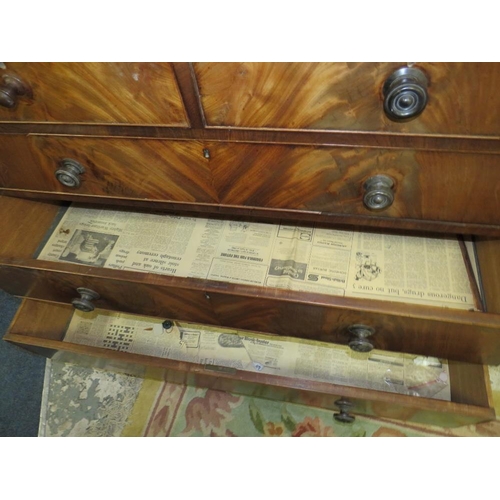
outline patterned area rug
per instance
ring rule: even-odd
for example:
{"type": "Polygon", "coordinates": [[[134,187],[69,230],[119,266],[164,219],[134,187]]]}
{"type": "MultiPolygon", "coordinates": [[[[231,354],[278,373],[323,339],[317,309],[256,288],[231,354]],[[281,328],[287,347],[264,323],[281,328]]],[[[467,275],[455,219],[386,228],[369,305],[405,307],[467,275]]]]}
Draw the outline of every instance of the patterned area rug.
{"type": "MultiPolygon", "coordinates": [[[[500,436],[500,420],[493,422],[450,429],[446,429],[357,416],[353,424],[342,424],[335,421],[331,411],[318,409],[296,404],[285,403],[168,383],[68,364],[48,361],[45,376],[39,435],[48,437],[65,436],[111,437],[116,436],[288,436],[299,437],[314,436],[325,437],[404,436],[500,436]]],[[[496,412],[500,415],[500,368],[489,367],[496,412]]]]}

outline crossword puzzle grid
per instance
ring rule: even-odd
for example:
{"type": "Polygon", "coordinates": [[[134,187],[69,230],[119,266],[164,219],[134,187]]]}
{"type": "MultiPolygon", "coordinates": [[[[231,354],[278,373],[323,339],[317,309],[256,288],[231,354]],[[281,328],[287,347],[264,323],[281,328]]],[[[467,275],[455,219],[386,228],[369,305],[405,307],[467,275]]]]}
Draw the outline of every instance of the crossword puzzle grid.
{"type": "Polygon", "coordinates": [[[132,344],[135,328],[130,326],[116,325],[112,324],[108,326],[108,330],[105,337],[103,341],[103,345],[104,347],[120,351],[128,351],[131,344],[132,344]]]}

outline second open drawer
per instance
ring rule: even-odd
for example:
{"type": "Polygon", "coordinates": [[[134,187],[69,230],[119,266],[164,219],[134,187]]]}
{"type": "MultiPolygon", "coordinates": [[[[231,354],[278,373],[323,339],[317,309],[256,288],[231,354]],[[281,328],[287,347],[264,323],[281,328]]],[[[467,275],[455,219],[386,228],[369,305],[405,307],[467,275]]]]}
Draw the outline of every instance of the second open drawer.
{"type": "Polygon", "coordinates": [[[500,246],[496,240],[477,241],[479,268],[482,273],[487,312],[464,310],[353,297],[333,296],[310,292],[268,288],[195,278],[183,278],[143,272],[100,268],[72,263],[37,260],[34,256],[43,238],[52,225],[60,207],[58,203],[43,202],[7,197],[2,197],[0,204],[3,219],[7,224],[4,234],[5,243],[0,254],[0,286],[10,294],[69,305],[79,295],[77,288],[91,289],[100,296],[93,303],[100,308],[268,333],[312,339],[342,344],[352,341],[353,327],[363,325],[373,330],[370,340],[375,348],[391,351],[419,354],[475,363],[496,364],[500,362],[500,327],[497,258],[500,246]]]}

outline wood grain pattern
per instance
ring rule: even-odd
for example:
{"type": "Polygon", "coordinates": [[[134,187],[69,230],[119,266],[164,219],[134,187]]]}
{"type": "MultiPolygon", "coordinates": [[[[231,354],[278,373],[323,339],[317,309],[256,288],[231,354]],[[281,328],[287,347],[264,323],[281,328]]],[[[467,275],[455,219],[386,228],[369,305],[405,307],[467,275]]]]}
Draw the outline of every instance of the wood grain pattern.
{"type": "Polygon", "coordinates": [[[42,202],[9,197],[0,196],[0,216],[2,232],[2,243],[0,246],[0,253],[3,258],[31,258],[49,229],[62,204],[55,202],[42,202]]]}
{"type": "Polygon", "coordinates": [[[383,113],[381,91],[384,80],[400,63],[196,63],[127,63],[95,64],[9,63],[6,71],[18,74],[33,86],[34,99],[21,98],[17,110],[0,109],[0,192],[26,199],[4,197],[0,202],[3,238],[0,247],[0,286],[13,293],[55,303],[27,301],[13,323],[20,328],[8,338],[45,355],[56,352],[142,367],[154,367],[171,380],[224,390],[234,390],[331,408],[339,395],[352,397],[357,413],[444,425],[482,421],[494,418],[482,365],[450,364],[453,404],[342,387],[281,379],[263,379],[256,375],[209,374],[203,367],[65,344],[59,340],[72,310],[66,305],[79,285],[97,288],[103,296],[97,305],[110,309],[346,344],[346,328],[355,321],[376,327],[376,348],[492,364],[500,363],[500,222],[499,129],[496,109],[500,108],[500,63],[416,63],[430,78],[428,107],[420,117],[407,123],[390,122],[383,113]],[[103,269],[33,260],[33,254],[63,200],[205,216],[322,223],[332,227],[392,228],[401,231],[432,231],[483,235],[478,251],[489,313],[473,313],[394,303],[342,298],[103,269]],[[364,211],[361,186],[373,172],[389,174],[396,182],[396,200],[391,208],[378,214],[364,211]],[[74,156],[88,169],[79,192],[60,187],[52,176],[59,160],[74,156]],[[210,159],[203,157],[203,149],[209,149],[210,159]]]}
{"type": "Polygon", "coordinates": [[[0,70],[0,74],[15,74],[31,85],[33,92],[33,99],[20,98],[16,109],[0,108],[0,121],[55,122],[158,124],[181,127],[188,127],[187,118],[173,70],[169,63],[7,63],[5,70],[0,70]]]}
{"type": "Polygon", "coordinates": [[[497,173],[500,156],[359,148],[317,147],[185,141],[39,136],[23,139],[17,136],[11,138],[0,136],[0,179],[3,187],[100,196],[186,202],[265,209],[296,210],[321,213],[326,217],[331,214],[397,218],[452,223],[498,225],[500,208],[500,177],[497,173]],[[394,180],[395,202],[384,211],[370,211],[363,205],[364,183],[372,175],[385,174],[394,180]],[[80,162],[86,169],[80,188],[67,188],[58,182],[54,174],[63,158],[71,158],[80,162]],[[203,150],[209,150],[210,159],[204,157],[203,150]],[[19,147],[23,152],[21,158],[16,152],[19,147]],[[32,151],[31,156],[27,151],[29,145],[32,151]]]}
{"type": "Polygon", "coordinates": [[[200,142],[145,140],[53,137],[32,136],[30,140],[34,161],[42,178],[30,178],[28,172],[32,166],[20,173],[15,187],[102,196],[124,197],[170,201],[218,203],[218,194],[212,186],[213,180],[209,162],[203,155],[204,144],[200,142]],[[56,180],[54,173],[63,158],[72,158],[84,166],[85,172],[81,177],[82,185],[78,188],[67,188],[56,180]]]}
{"type": "Polygon", "coordinates": [[[500,314],[500,238],[476,238],[476,248],[477,254],[481,267],[481,271],[482,283],[485,296],[486,305],[489,311],[500,314]]]}
{"type": "Polygon", "coordinates": [[[361,131],[326,131],[279,129],[255,129],[212,127],[201,129],[147,125],[103,125],[59,123],[0,122],[0,135],[28,135],[26,134],[116,137],[141,138],[160,138],[178,140],[202,140],[220,142],[233,142],[277,144],[337,146],[364,147],[441,151],[490,153],[500,153],[500,138],[489,136],[451,136],[386,133],[382,132],[373,133],[361,131]]]}
{"type": "Polygon", "coordinates": [[[212,153],[210,162],[215,186],[222,204],[268,208],[304,210],[327,213],[390,217],[448,222],[498,224],[500,209],[500,178],[498,171],[500,156],[492,155],[473,155],[431,152],[399,151],[379,149],[320,147],[268,146],[226,144],[209,146],[212,153]],[[363,204],[364,184],[367,179],[380,174],[393,178],[395,199],[392,206],[385,210],[375,212],[367,209],[363,204]]]}
{"type": "Polygon", "coordinates": [[[427,134],[489,135],[499,137],[498,115],[493,111],[500,108],[500,63],[417,63],[415,67],[421,69],[430,79],[428,105],[420,117],[406,123],[396,123],[389,120],[383,112],[382,88],[385,80],[396,70],[407,63],[207,63],[194,64],[207,123],[212,126],[264,128],[358,130],[427,134]]]}
{"type": "Polygon", "coordinates": [[[8,333],[34,337],[41,339],[63,341],[74,310],[71,306],[59,304],[49,304],[45,302],[24,299],[17,311],[16,316],[9,327],[8,333]]]}
{"type": "Polygon", "coordinates": [[[416,423],[446,427],[456,427],[495,420],[495,410],[490,407],[442,401],[381,392],[318,382],[311,382],[283,377],[269,376],[240,371],[229,375],[198,365],[86,346],[8,333],[5,340],[34,352],[50,357],[59,362],[76,364],[168,381],[173,383],[192,386],[274,400],[294,403],[326,409],[339,412],[334,402],[341,398],[347,398],[353,405],[351,414],[393,419],[416,423]]]}
{"type": "Polygon", "coordinates": [[[350,338],[346,328],[354,324],[365,324],[376,329],[373,341],[378,349],[439,357],[475,363],[496,364],[500,363],[500,319],[499,315],[400,303],[352,298],[231,284],[211,281],[87,267],[70,264],[39,261],[5,259],[0,266],[0,286],[9,294],[67,304],[77,297],[76,288],[83,287],[93,289],[102,296],[94,304],[99,308],[248,330],[331,342],[346,345],[350,338]]]}
{"type": "MultiPolygon", "coordinates": [[[[294,292],[276,289],[252,287],[209,281],[87,267],[64,263],[39,261],[32,258],[40,240],[49,228],[59,207],[53,204],[6,197],[0,200],[0,218],[6,222],[4,234],[9,235],[0,251],[0,284],[8,293],[65,303],[76,297],[76,287],[83,286],[97,290],[103,297],[99,303],[100,307],[218,325],[310,338],[345,344],[349,340],[345,330],[354,323],[367,324],[377,329],[376,344],[377,348],[492,364],[500,360],[500,317],[495,314],[485,314],[396,303],[294,292]],[[130,296],[137,298],[130,304],[130,296]]],[[[491,248],[486,257],[480,253],[480,267],[484,262],[486,270],[497,263],[500,248],[495,248],[495,253],[491,248]]],[[[496,283],[496,274],[490,273],[492,282],[496,283]]]]}
{"type": "Polygon", "coordinates": [[[205,118],[201,106],[199,92],[197,87],[196,80],[192,64],[178,62],[173,64],[173,68],[180,90],[189,120],[192,128],[199,129],[204,128],[206,125],[205,118]]]}
{"type": "Polygon", "coordinates": [[[490,406],[490,393],[489,395],[490,384],[485,384],[485,379],[487,380],[489,376],[487,367],[477,364],[461,363],[454,361],[449,361],[450,382],[451,396],[452,401],[465,404],[476,404],[477,401],[483,401],[484,406],[490,406]]]}
{"type": "Polygon", "coordinates": [[[294,210],[268,209],[249,207],[181,202],[172,202],[148,200],[141,200],[130,198],[101,197],[89,195],[79,195],[46,191],[7,189],[0,189],[0,196],[42,201],[76,202],[87,204],[94,207],[99,206],[119,207],[124,209],[171,214],[234,220],[244,220],[256,222],[286,222],[307,225],[313,223],[323,227],[366,230],[375,229],[403,232],[417,235],[421,233],[432,234],[467,234],[500,237],[500,225],[496,225],[444,222],[375,216],[363,216],[294,210]]]}
{"type": "Polygon", "coordinates": [[[98,360],[109,359],[109,369],[136,373],[139,366],[148,367],[148,374],[164,380],[267,398],[289,401],[335,410],[335,401],[341,397],[347,398],[354,404],[352,413],[357,414],[399,419],[445,426],[454,426],[494,419],[494,412],[489,406],[485,391],[481,387],[481,374],[472,366],[454,362],[451,373],[452,401],[448,402],[428,399],[325,383],[242,371],[231,373],[217,372],[196,364],[61,342],[73,310],[68,306],[59,306],[26,299],[21,306],[22,312],[11,326],[6,339],[19,345],[42,349],[59,360],[107,368],[98,360]],[[476,376],[473,382],[468,377],[473,371],[476,376]]]}

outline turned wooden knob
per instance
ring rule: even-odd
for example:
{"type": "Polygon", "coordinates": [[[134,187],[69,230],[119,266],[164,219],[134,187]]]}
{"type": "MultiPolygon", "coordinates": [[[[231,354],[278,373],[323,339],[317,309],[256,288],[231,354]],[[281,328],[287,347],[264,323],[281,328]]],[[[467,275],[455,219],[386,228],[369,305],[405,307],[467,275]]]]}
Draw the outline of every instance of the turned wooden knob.
{"type": "Polygon", "coordinates": [[[421,114],[427,105],[428,97],[427,89],[428,83],[427,77],[420,69],[405,67],[397,70],[386,80],[383,90],[384,98],[384,110],[388,118],[394,121],[406,121],[414,119],[421,114]]]}
{"type": "Polygon", "coordinates": [[[25,95],[31,97],[32,93],[30,87],[18,77],[10,74],[2,74],[0,82],[0,105],[7,108],[12,108],[16,107],[18,101],[18,97],[25,95]]]}
{"type": "Polygon", "coordinates": [[[81,296],[72,300],[73,307],[83,312],[92,312],[94,309],[94,304],[91,302],[100,298],[100,295],[96,292],[90,289],[81,287],[76,290],[81,296]]]}
{"type": "Polygon", "coordinates": [[[66,158],[61,161],[58,168],[55,173],[57,180],[62,184],[67,187],[74,188],[78,188],[81,183],[80,176],[85,172],[85,168],[77,161],[72,159],[66,158]]]}
{"type": "Polygon", "coordinates": [[[364,205],[371,210],[383,210],[391,206],[394,201],[394,194],[393,189],[394,183],[392,179],[384,175],[375,175],[367,180],[363,186],[365,191],[363,198],[364,205]]]}
{"type": "Polygon", "coordinates": [[[369,352],[374,349],[374,344],[367,339],[375,333],[375,329],[365,325],[357,324],[349,327],[348,330],[351,335],[351,339],[348,343],[349,347],[354,351],[359,352],[369,352]]]}
{"type": "Polygon", "coordinates": [[[333,415],[336,421],[349,424],[355,422],[355,416],[351,415],[349,411],[354,405],[348,401],[343,398],[338,400],[334,404],[339,408],[340,412],[333,415]]]}

